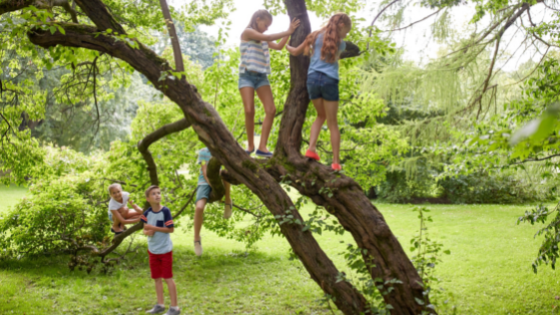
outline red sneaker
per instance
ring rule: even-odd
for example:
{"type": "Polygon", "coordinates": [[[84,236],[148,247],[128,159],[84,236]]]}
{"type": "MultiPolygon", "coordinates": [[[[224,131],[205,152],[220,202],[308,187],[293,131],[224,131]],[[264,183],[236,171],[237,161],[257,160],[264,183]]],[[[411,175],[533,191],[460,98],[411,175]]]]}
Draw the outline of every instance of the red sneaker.
{"type": "Polygon", "coordinates": [[[331,168],[336,171],[341,171],[342,169],[341,165],[336,163],[332,163],[334,164],[331,164],[331,168]]]}
{"type": "Polygon", "coordinates": [[[307,150],[305,154],[305,157],[318,161],[320,160],[320,159],[319,155],[315,152],[308,150],[307,150]]]}

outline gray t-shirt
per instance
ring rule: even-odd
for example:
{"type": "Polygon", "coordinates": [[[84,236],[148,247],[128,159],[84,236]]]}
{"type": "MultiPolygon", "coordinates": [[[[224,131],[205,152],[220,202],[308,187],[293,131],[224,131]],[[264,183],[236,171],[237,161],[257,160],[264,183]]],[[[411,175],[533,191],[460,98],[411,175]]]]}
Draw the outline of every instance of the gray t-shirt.
{"type": "MultiPolygon", "coordinates": [[[[142,222],[158,227],[162,227],[173,228],[174,226],[171,213],[169,209],[164,206],[160,211],[154,212],[151,207],[146,210],[141,218],[142,222]]],[[[153,254],[164,254],[172,251],[173,245],[169,233],[158,232],[156,231],[153,236],[148,236],[148,247],[149,251],[153,254]]]]}

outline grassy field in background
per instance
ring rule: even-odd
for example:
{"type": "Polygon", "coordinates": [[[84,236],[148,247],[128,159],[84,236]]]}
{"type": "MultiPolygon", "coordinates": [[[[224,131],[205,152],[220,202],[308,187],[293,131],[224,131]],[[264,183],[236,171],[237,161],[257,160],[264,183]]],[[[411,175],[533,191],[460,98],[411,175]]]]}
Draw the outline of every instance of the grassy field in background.
{"type": "MultiPolygon", "coordinates": [[[[429,205],[434,222],[428,224],[430,237],[443,243],[451,252],[435,270],[450,298],[448,305],[456,305],[458,314],[556,314],[559,309],[560,286],[556,273],[548,268],[541,268],[536,276],[530,267],[541,241],[532,238],[538,226],[516,225],[516,219],[529,206],[463,205],[429,205]]],[[[288,260],[288,245],[285,239],[268,237],[258,243],[256,249],[245,253],[243,244],[221,238],[203,229],[204,256],[198,259],[194,254],[192,246],[192,232],[180,228],[171,236],[174,243],[174,271],[182,314],[331,314],[330,310],[316,301],[322,297],[322,292],[299,262],[288,260]]],[[[155,298],[153,282],[150,278],[144,237],[138,236],[138,242],[144,247],[108,275],[96,273],[89,275],[79,271],[71,272],[67,267],[68,257],[63,256],[0,262],[0,314],[140,314],[153,305],[155,298]]],[[[410,238],[417,232],[419,223],[410,205],[377,204],[407,252],[410,238]]],[[[338,236],[326,233],[316,238],[341,271],[348,271],[341,254],[351,239],[350,235],[338,236]]],[[[0,186],[0,215],[26,194],[26,189],[0,186]]]]}

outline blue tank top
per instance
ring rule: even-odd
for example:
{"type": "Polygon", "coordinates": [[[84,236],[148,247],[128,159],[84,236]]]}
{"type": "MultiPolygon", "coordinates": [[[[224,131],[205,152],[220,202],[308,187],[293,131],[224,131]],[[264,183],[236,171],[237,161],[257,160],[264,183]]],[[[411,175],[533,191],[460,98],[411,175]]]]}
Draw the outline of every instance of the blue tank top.
{"type": "Polygon", "coordinates": [[[326,61],[321,59],[321,51],[323,44],[324,32],[318,35],[313,49],[313,54],[311,58],[310,66],[308,71],[308,75],[315,72],[320,72],[325,74],[328,76],[338,80],[339,78],[339,67],[338,60],[340,55],[346,48],[346,43],[343,41],[341,41],[337,54],[336,59],[333,63],[329,63],[326,61]]]}

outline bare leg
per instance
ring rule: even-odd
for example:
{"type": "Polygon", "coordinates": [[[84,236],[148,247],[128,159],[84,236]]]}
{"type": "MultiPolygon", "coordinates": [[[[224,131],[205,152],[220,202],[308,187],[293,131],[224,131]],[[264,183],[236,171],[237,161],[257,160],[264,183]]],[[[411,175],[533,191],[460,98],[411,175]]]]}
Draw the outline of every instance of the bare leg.
{"type": "Polygon", "coordinates": [[[333,153],[333,163],[338,164],[340,163],[339,155],[340,145],[340,134],[337,121],[337,116],[339,101],[326,101],[325,99],[324,104],[327,120],[327,125],[329,129],[331,136],[331,142],[333,153]]]}
{"type": "Polygon", "coordinates": [[[168,287],[169,295],[170,293],[171,305],[169,306],[176,307],[177,307],[177,294],[176,285],[172,277],[168,279],[165,279],[166,282],[168,287]]]}
{"type": "Polygon", "coordinates": [[[231,185],[227,181],[223,180],[223,184],[225,189],[225,203],[227,204],[232,204],[230,194],[231,185]]]}
{"type": "Polygon", "coordinates": [[[245,120],[246,130],[247,136],[248,146],[247,150],[252,151],[254,148],[254,118],[255,114],[254,97],[254,89],[251,87],[245,87],[240,89],[240,91],[243,102],[245,114],[245,120]]]}
{"type": "Polygon", "coordinates": [[[161,278],[157,278],[159,279],[154,279],[156,288],[157,299],[157,303],[161,305],[165,304],[164,303],[163,287],[163,283],[161,278]]]}
{"type": "Polygon", "coordinates": [[[208,199],[204,198],[197,201],[195,208],[194,227],[194,241],[200,241],[200,233],[203,222],[204,215],[204,211],[207,200],[208,199]]]}
{"type": "Polygon", "coordinates": [[[120,226],[121,223],[117,217],[113,212],[112,219],[113,223],[112,228],[115,232],[119,232],[123,231],[120,226]]]}
{"type": "Polygon", "coordinates": [[[324,102],[323,98],[313,99],[312,102],[317,112],[317,117],[311,127],[310,139],[309,146],[310,151],[316,152],[316,146],[319,134],[324,123],[327,117],[326,116],[324,102]]]}
{"type": "Polygon", "coordinates": [[[257,94],[263,105],[265,110],[265,117],[262,126],[261,136],[258,150],[265,152],[269,152],[267,148],[267,144],[270,133],[273,123],[276,112],[276,109],[270,85],[266,85],[261,87],[256,90],[257,94]]]}
{"type": "Polygon", "coordinates": [[[128,209],[124,211],[123,210],[122,214],[125,219],[138,218],[142,216],[142,213],[140,213],[134,210],[128,209]]]}

